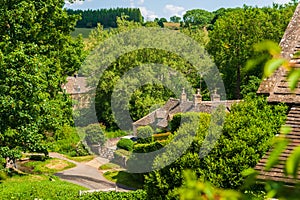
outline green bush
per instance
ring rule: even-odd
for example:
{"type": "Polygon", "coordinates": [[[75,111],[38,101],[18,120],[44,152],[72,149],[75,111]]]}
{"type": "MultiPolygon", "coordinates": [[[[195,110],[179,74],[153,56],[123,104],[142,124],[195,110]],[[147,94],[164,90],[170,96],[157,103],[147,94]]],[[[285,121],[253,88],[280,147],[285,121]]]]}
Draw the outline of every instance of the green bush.
{"type": "Polygon", "coordinates": [[[125,138],[123,138],[119,140],[117,144],[117,147],[121,149],[127,150],[128,151],[132,151],[134,143],[132,140],[125,138]]]}
{"type": "MultiPolygon", "coordinates": [[[[147,193],[151,199],[163,199],[168,198],[167,195],[172,193],[173,190],[181,186],[183,178],[182,170],[187,169],[192,169],[201,181],[209,182],[216,187],[223,188],[230,188],[235,189],[241,186],[244,180],[242,174],[244,170],[255,166],[269,148],[273,137],[278,133],[281,126],[284,122],[286,117],[287,106],[283,105],[269,105],[264,97],[258,97],[256,98],[247,98],[242,102],[231,107],[231,113],[226,116],[225,122],[223,128],[223,133],[217,141],[214,147],[207,156],[201,159],[199,157],[199,153],[206,135],[208,129],[209,121],[201,116],[200,119],[200,125],[198,129],[196,137],[186,152],[172,164],[160,170],[151,173],[146,177],[145,186],[147,193]]],[[[173,147],[169,147],[164,154],[154,160],[154,167],[161,162],[167,162],[167,159],[171,159],[173,147]]],[[[184,123],[177,131],[174,136],[191,132],[192,127],[198,126],[192,122],[190,123],[184,123]]],[[[177,143],[182,145],[181,141],[177,143]]]]}
{"type": "Polygon", "coordinates": [[[92,145],[96,144],[100,145],[104,145],[105,141],[106,143],[106,138],[103,130],[100,126],[99,124],[90,124],[92,125],[88,125],[85,129],[85,133],[86,133],[85,139],[87,143],[87,144],[92,145]]]}
{"type": "Polygon", "coordinates": [[[165,142],[161,142],[158,141],[154,142],[147,144],[138,144],[134,145],[133,152],[136,153],[146,153],[155,151],[160,149],[164,147],[165,146],[165,142]]]}
{"type": "Polygon", "coordinates": [[[190,113],[178,113],[174,115],[172,119],[169,123],[169,126],[172,133],[174,133],[179,128],[181,124],[185,123],[189,123],[193,120],[195,120],[199,121],[200,119],[200,114],[198,113],[192,112],[188,112],[190,113]]]}
{"type": "Polygon", "coordinates": [[[115,191],[107,192],[100,192],[88,194],[86,194],[79,198],[82,200],[96,200],[100,199],[111,200],[125,199],[136,200],[143,200],[147,199],[147,194],[145,191],[141,190],[135,190],[137,191],[125,192],[113,192],[115,191]]]}
{"type": "Polygon", "coordinates": [[[73,127],[68,126],[64,126],[55,133],[53,137],[48,137],[47,140],[47,144],[49,148],[50,151],[57,152],[64,154],[67,154],[71,156],[81,156],[88,155],[89,153],[85,146],[80,142],[80,138],[77,132],[77,129],[73,127]]]}
{"type": "Polygon", "coordinates": [[[154,141],[159,141],[168,139],[168,137],[169,137],[171,133],[169,132],[165,133],[155,134],[153,136],[154,141]]]}
{"type": "Polygon", "coordinates": [[[153,142],[153,136],[154,132],[152,128],[149,126],[142,126],[144,127],[139,127],[137,130],[137,135],[138,139],[137,142],[140,143],[149,143],[153,142]]]}

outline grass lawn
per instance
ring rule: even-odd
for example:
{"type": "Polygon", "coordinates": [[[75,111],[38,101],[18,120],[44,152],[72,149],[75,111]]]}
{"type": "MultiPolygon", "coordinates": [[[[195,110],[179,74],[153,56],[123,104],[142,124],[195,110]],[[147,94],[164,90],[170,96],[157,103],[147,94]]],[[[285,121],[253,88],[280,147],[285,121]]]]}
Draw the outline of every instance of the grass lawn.
{"type": "Polygon", "coordinates": [[[104,170],[114,169],[118,169],[122,168],[118,165],[113,163],[108,163],[101,165],[99,168],[99,170],[104,170]]]}
{"type": "Polygon", "coordinates": [[[143,188],[143,184],[141,179],[139,175],[135,174],[131,174],[124,171],[108,171],[103,174],[105,178],[113,182],[115,182],[128,187],[137,189],[141,189],[143,188]]]}
{"type": "Polygon", "coordinates": [[[76,166],[76,165],[70,162],[63,160],[51,158],[44,161],[33,161],[20,163],[20,165],[19,169],[27,173],[38,174],[53,174],[59,171],[60,171],[71,168],[76,166]]]}
{"type": "Polygon", "coordinates": [[[36,175],[28,175],[24,176],[15,176],[4,181],[0,185],[0,199],[42,199],[73,199],[77,198],[80,190],[86,190],[86,188],[70,183],[62,181],[58,178],[54,176],[36,175]]]}
{"type": "Polygon", "coordinates": [[[97,156],[93,155],[89,155],[87,156],[82,156],[76,157],[66,156],[68,159],[73,160],[77,162],[87,162],[92,160],[97,156]]]}

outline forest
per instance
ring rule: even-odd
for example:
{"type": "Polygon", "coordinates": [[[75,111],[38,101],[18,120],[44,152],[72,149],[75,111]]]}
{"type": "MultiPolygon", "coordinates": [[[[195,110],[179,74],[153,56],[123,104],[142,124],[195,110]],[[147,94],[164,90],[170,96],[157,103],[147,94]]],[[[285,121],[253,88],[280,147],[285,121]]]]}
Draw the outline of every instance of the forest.
{"type": "MultiPolygon", "coordinates": [[[[296,199],[297,191],[285,191],[282,185],[275,182],[260,183],[256,181],[254,168],[259,161],[274,144],[279,148],[269,160],[270,168],[276,164],[278,156],[286,141],[274,136],[281,132],[288,132],[284,125],[289,107],[285,103],[269,104],[265,96],[258,96],[256,92],[262,80],[285,62],[279,58],[280,50],[278,45],[298,4],[296,1],[259,8],[244,5],[240,8],[222,8],[212,12],[200,9],[188,10],[182,18],[171,17],[169,21],[163,18],[145,22],[139,9],[127,8],[92,10],[65,10],[63,0],[42,1],[16,0],[4,0],[0,7],[0,175],[0,199],[231,199],[256,199],[279,198],[296,199]],[[213,113],[176,113],[168,123],[168,131],[150,126],[138,127],[135,140],[120,137],[133,135],[132,125],[124,113],[128,112],[132,121],[136,121],[162,106],[171,98],[177,98],[184,86],[189,99],[199,87],[203,101],[211,101],[212,91],[207,81],[212,76],[199,74],[196,68],[206,69],[213,62],[224,84],[224,94],[217,80],[211,79],[222,100],[242,100],[232,106],[229,113],[221,106],[215,109],[213,113]],[[95,169],[109,182],[135,190],[120,193],[116,191],[88,193],[80,196],[78,191],[86,191],[88,188],[64,181],[56,174],[97,159],[90,149],[94,145],[101,147],[114,139],[118,140],[113,159],[95,169]],[[74,75],[87,78],[89,86],[95,85],[95,96],[88,107],[74,108],[77,102],[61,87],[74,75]],[[207,135],[217,143],[204,158],[199,157],[199,152],[205,147],[210,148],[205,139],[207,135]],[[184,50],[201,58],[200,66],[194,66],[193,60],[186,60],[184,50]],[[138,153],[150,154],[161,149],[162,153],[145,160],[139,159],[138,153]],[[130,169],[134,169],[150,165],[151,170],[140,173],[130,173],[130,169]],[[91,28],[88,37],[73,34],[82,28],[91,28]],[[96,122],[91,123],[92,116],[91,109],[96,113],[96,122]],[[197,45],[195,49],[184,49],[189,44],[197,45]],[[130,44],[128,34],[135,36],[130,44]],[[121,113],[115,117],[116,109],[121,113]],[[178,155],[179,149],[186,149],[178,155]],[[153,64],[162,68],[158,70],[153,64]],[[124,127],[118,125],[123,121],[124,127]],[[184,47],[178,50],[177,45],[184,47]]],[[[300,157],[295,154],[286,175],[296,176],[300,157]]],[[[296,88],[300,73],[292,71],[288,76],[296,88]]]]}
{"type": "Polygon", "coordinates": [[[122,17],[120,16],[124,15],[128,16],[128,20],[142,23],[143,21],[143,17],[139,9],[135,8],[114,8],[116,9],[84,10],[74,10],[68,9],[67,11],[69,15],[80,15],[81,17],[82,18],[77,21],[76,26],[78,28],[95,28],[99,22],[105,28],[116,28],[117,26],[116,21],[117,17],[122,17]]]}

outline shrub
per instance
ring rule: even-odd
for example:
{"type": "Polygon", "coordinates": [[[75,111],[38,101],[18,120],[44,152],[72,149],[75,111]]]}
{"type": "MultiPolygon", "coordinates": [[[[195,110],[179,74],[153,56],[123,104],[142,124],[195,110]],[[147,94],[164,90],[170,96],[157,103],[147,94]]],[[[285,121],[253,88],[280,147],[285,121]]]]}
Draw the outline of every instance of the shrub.
{"type": "Polygon", "coordinates": [[[173,134],[179,128],[181,124],[185,123],[189,123],[193,120],[195,120],[199,121],[200,119],[200,114],[198,113],[192,112],[188,112],[190,113],[178,113],[174,115],[172,119],[169,123],[170,129],[173,134]]]}
{"type": "Polygon", "coordinates": [[[119,140],[117,144],[117,147],[121,149],[127,150],[128,151],[132,151],[134,143],[132,140],[125,138],[123,138],[119,140]]]}
{"type": "MultiPolygon", "coordinates": [[[[223,133],[217,141],[214,147],[206,157],[200,159],[199,154],[208,129],[209,122],[201,116],[199,128],[193,142],[186,152],[172,164],[160,170],[153,172],[146,176],[145,187],[149,198],[156,199],[166,199],[168,194],[182,185],[183,177],[182,170],[187,169],[191,169],[196,172],[198,179],[208,182],[219,188],[230,188],[235,189],[242,185],[244,179],[242,173],[244,170],[255,166],[268,149],[273,138],[279,131],[279,129],[284,122],[286,117],[287,106],[281,105],[268,105],[266,99],[261,97],[246,99],[242,102],[231,107],[231,113],[226,116],[225,122],[223,128],[223,133]]],[[[156,166],[161,162],[165,162],[173,155],[171,151],[175,149],[172,146],[162,155],[157,157],[152,165],[156,166]]],[[[176,131],[175,136],[180,134],[184,135],[189,132],[192,126],[198,126],[192,122],[190,123],[185,123],[176,131]]]]}
{"type": "Polygon", "coordinates": [[[171,133],[169,132],[166,133],[156,134],[153,135],[154,141],[159,141],[168,139],[168,137],[169,137],[171,133]]]}
{"type": "Polygon", "coordinates": [[[86,134],[85,139],[88,145],[93,145],[95,144],[103,146],[106,141],[106,138],[104,134],[103,130],[100,126],[99,124],[91,124],[85,128],[85,132],[86,134]]]}
{"type": "Polygon", "coordinates": [[[99,192],[88,194],[83,195],[80,199],[85,200],[96,200],[100,199],[111,200],[123,199],[138,200],[143,200],[147,199],[147,194],[145,191],[141,190],[135,190],[137,191],[125,192],[113,192],[115,191],[107,192],[99,192]]]}
{"type": "Polygon", "coordinates": [[[152,128],[149,126],[145,126],[143,127],[139,127],[137,130],[137,134],[138,138],[137,142],[140,143],[151,143],[153,141],[153,137],[152,137],[154,132],[152,128]]]}
{"type": "Polygon", "coordinates": [[[164,147],[165,143],[166,142],[162,143],[164,142],[155,141],[157,142],[153,142],[148,144],[138,144],[134,145],[133,152],[136,153],[146,153],[155,151],[160,149],[164,147]]]}
{"type": "Polygon", "coordinates": [[[80,138],[77,132],[77,129],[73,127],[67,126],[63,127],[57,131],[55,133],[53,137],[48,137],[47,140],[50,152],[51,151],[52,151],[70,155],[71,156],[79,156],[88,155],[89,153],[88,151],[80,141],[80,138]]]}

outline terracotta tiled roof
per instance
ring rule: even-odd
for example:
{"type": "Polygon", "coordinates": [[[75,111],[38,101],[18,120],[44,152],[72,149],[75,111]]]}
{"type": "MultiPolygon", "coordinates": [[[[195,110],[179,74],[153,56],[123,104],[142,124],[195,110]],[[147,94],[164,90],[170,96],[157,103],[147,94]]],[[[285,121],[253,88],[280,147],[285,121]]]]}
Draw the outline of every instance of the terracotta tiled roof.
{"type": "MultiPolygon", "coordinates": [[[[292,130],[288,135],[287,133],[286,137],[289,141],[289,143],[287,147],[280,156],[279,159],[279,164],[272,168],[268,171],[265,171],[265,167],[268,159],[272,151],[272,150],[267,153],[260,161],[256,166],[255,168],[259,173],[258,177],[257,178],[261,180],[270,180],[288,183],[288,184],[292,184],[297,183],[295,182],[300,180],[296,180],[289,176],[289,177],[285,176],[284,172],[284,168],[285,162],[295,147],[299,146],[300,144],[300,106],[298,105],[294,105],[289,112],[287,118],[286,125],[291,126],[292,130]]],[[[300,171],[298,171],[298,175],[300,179],[300,171]]]]}
{"type": "MultiPolygon", "coordinates": [[[[282,67],[276,71],[271,77],[264,80],[261,84],[257,92],[259,94],[264,94],[268,96],[268,102],[282,102],[292,104],[300,104],[300,83],[294,92],[289,89],[288,84],[286,80],[287,71],[282,67]]],[[[282,50],[281,54],[283,58],[288,59],[293,66],[299,68],[300,66],[300,59],[296,59],[292,56],[300,50],[300,4],[298,4],[292,19],[290,22],[280,43],[282,50]]]]}

